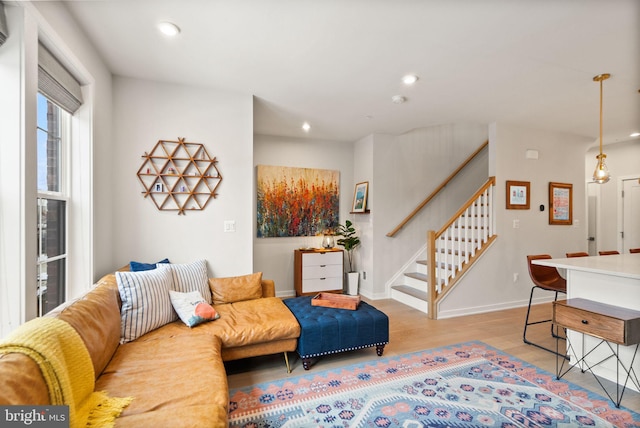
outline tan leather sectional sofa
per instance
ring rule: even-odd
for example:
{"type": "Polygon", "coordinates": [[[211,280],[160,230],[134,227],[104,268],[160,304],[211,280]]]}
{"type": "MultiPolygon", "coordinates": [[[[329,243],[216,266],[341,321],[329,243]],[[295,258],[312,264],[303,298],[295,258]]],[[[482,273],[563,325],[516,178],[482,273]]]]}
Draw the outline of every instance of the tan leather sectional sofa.
{"type": "MultiPolygon", "coordinates": [[[[112,397],[133,397],[133,400],[116,420],[115,427],[226,427],[229,397],[224,361],[295,350],[300,328],[295,318],[276,295],[272,280],[261,280],[262,294],[259,298],[213,305],[220,318],[189,328],[179,319],[145,334],[131,342],[120,344],[121,332],[121,301],[115,274],[109,274],[96,283],[93,289],[79,299],[65,304],[45,316],[63,319],[76,329],[88,349],[96,374],[95,391],[105,391],[112,397]]],[[[21,354],[0,354],[0,404],[50,405],[47,387],[39,367],[28,357],[21,354]]],[[[215,284],[229,285],[231,279],[218,279],[215,284]]],[[[286,370],[284,356],[282,370],[286,370]]]]}

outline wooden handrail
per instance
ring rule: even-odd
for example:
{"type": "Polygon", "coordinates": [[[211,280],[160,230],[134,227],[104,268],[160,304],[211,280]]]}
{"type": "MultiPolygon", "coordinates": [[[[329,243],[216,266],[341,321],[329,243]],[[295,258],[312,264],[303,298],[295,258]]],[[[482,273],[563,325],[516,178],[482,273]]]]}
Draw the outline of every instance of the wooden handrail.
{"type": "Polygon", "coordinates": [[[452,181],[455,176],[469,163],[486,147],[488,147],[488,139],[452,173],[424,200],[396,227],[390,232],[385,235],[392,238],[395,235],[416,215],[448,184],[452,181]]]}
{"type": "Polygon", "coordinates": [[[435,239],[436,238],[440,237],[454,222],[456,220],[469,208],[480,195],[485,192],[486,189],[492,185],[495,185],[495,177],[491,176],[485,183],[474,195],[470,197],[467,201],[449,220],[435,235],[435,239]]]}

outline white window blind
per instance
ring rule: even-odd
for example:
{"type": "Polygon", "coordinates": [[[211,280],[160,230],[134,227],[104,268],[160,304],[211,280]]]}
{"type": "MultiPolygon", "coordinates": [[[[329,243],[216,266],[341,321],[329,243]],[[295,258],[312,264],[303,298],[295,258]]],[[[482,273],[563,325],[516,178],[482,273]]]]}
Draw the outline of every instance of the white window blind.
{"type": "Polygon", "coordinates": [[[38,54],[38,90],[68,112],[72,114],[82,105],[82,97],[80,84],[50,52],[40,43],[38,54]]]}

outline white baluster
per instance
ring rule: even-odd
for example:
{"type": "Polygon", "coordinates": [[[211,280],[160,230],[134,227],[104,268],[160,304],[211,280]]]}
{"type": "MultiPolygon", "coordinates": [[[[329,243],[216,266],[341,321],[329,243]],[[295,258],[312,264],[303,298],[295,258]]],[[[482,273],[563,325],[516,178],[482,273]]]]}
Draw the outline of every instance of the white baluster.
{"type": "Polygon", "coordinates": [[[464,257],[465,263],[469,263],[469,230],[470,224],[469,220],[470,212],[469,206],[465,211],[465,217],[464,248],[464,257]]]}
{"type": "Polygon", "coordinates": [[[475,243],[476,229],[477,225],[478,217],[477,198],[471,206],[473,214],[471,220],[472,223],[470,229],[470,243],[469,241],[471,257],[475,255],[476,246],[475,243]]]}
{"type": "Polygon", "coordinates": [[[494,233],[494,228],[493,197],[493,185],[489,186],[489,198],[490,210],[489,208],[490,218],[488,223],[489,227],[489,236],[493,237],[494,233]]]}
{"type": "Polygon", "coordinates": [[[489,212],[489,208],[488,189],[483,192],[483,197],[485,201],[484,206],[485,214],[483,224],[483,240],[485,244],[488,242],[488,226],[489,212]]]}

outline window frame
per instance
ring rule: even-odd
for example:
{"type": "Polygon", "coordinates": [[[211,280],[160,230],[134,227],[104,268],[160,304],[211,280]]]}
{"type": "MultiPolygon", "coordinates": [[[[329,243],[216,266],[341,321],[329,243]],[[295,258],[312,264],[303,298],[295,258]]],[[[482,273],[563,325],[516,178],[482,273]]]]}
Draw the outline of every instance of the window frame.
{"type": "MultiPolygon", "coordinates": [[[[56,106],[60,115],[58,119],[60,128],[58,166],[59,191],[41,190],[37,184],[36,200],[37,214],[37,237],[36,272],[37,276],[36,283],[37,316],[44,316],[41,288],[41,275],[42,269],[46,264],[64,260],[64,290],[59,303],[65,302],[68,297],[69,289],[68,285],[69,267],[69,237],[70,187],[70,172],[69,168],[70,162],[70,152],[72,141],[72,114],[67,111],[39,90],[37,96],[42,97],[56,106]],[[53,200],[65,202],[64,217],[64,252],[51,257],[43,257],[43,249],[44,245],[42,221],[42,200],[53,200]]],[[[48,134],[49,130],[41,128],[36,122],[37,132],[42,131],[48,134]]]]}

